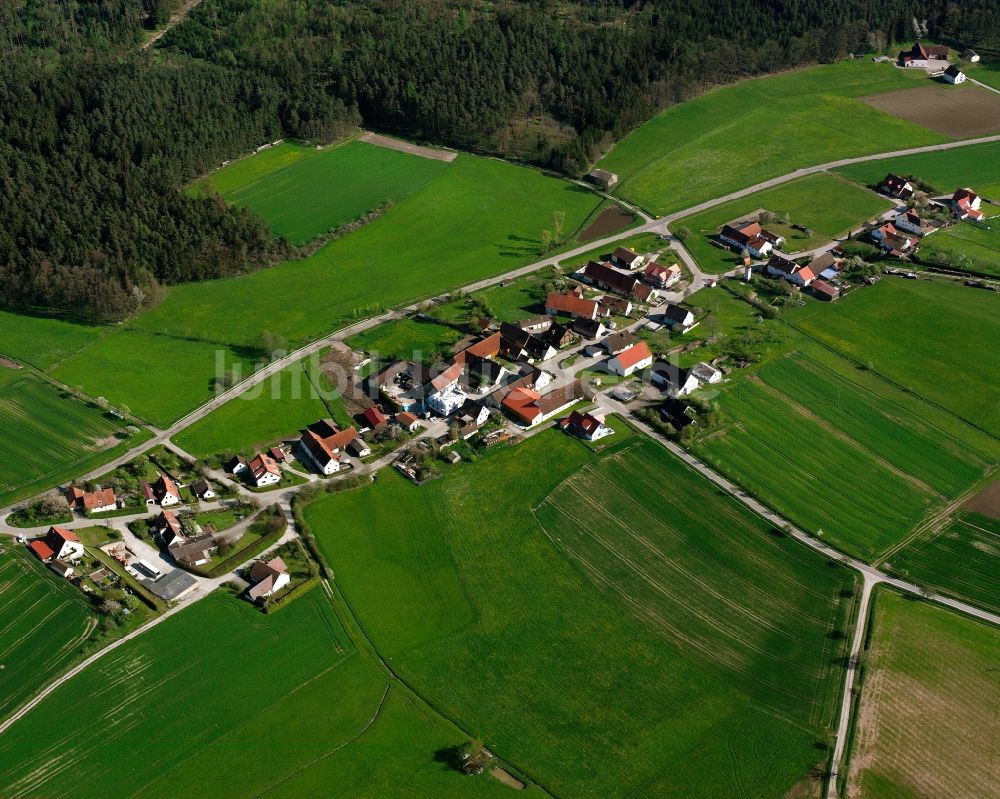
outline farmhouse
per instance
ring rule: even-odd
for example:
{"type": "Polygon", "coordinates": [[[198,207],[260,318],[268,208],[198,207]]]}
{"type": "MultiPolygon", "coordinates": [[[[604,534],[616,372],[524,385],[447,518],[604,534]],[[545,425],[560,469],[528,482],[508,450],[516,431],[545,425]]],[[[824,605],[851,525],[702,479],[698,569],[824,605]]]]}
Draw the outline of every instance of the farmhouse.
{"type": "Polygon", "coordinates": [[[540,423],[568,407],[576,401],[577,396],[575,383],[542,395],[533,389],[525,387],[518,387],[509,392],[502,401],[501,406],[518,421],[524,425],[530,427],[540,423]]]}
{"type": "Polygon", "coordinates": [[[608,360],[608,367],[611,372],[626,377],[649,366],[653,360],[653,355],[645,341],[640,341],[608,360]]]}
{"type": "Polygon", "coordinates": [[[58,575],[67,579],[73,578],[74,570],[73,566],[64,561],[53,560],[48,563],[49,568],[58,575]]]}
{"type": "Polygon", "coordinates": [[[573,317],[593,320],[597,318],[599,310],[599,305],[596,301],[583,299],[581,291],[570,291],[565,294],[549,293],[546,302],[546,314],[561,314],[573,317]]]}
{"type": "Polygon", "coordinates": [[[784,238],[762,229],[761,225],[755,221],[748,221],[731,225],[727,224],[723,226],[718,236],[721,241],[740,251],[746,250],[752,256],[758,258],[764,257],[783,242],[784,238]]]}
{"type": "Polygon", "coordinates": [[[255,584],[248,590],[247,595],[252,601],[257,602],[276,593],[289,584],[290,578],[286,564],[280,557],[276,557],[267,562],[260,560],[254,563],[250,570],[249,575],[250,581],[255,584]]]}
{"type": "Polygon", "coordinates": [[[681,279],[681,272],[680,268],[676,263],[667,267],[655,262],[651,262],[647,266],[643,274],[643,279],[648,283],[656,288],[664,289],[671,286],[681,279]]]}
{"type": "Polygon", "coordinates": [[[164,474],[160,474],[153,486],[153,492],[161,507],[166,507],[181,503],[181,499],[179,491],[174,481],[164,474]]]}
{"type": "Polygon", "coordinates": [[[981,221],[985,214],[980,210],[981,204],[981,199],[978,194],[969,188],[960,188],[955,191],[950,201],[955,216],[960,219],[970,219],[976,221],[981,221]]]}
{"type": "Polygon", "coordinates": [[[190,486],[192,492],[199,500],[211,500],[217,495],[207,480],[201,478],[192,482],[190,486]]]}
{"type": "Polygon", "coordinates": [[[617,247],[612,254],[612,261],[616,266],[633,271],[640,268],[645,260],[645,256],[639,254],[628,248],[622,247],[617,247]]]}
{"type": "Polygon", "coordinates": [[[932,60],[938,61],[947,60],[949,50],[947,46],[930,45],[926,47],[918,41],[909,51],[900,51],[898,59],[899,65],[905,67],[926,68],[932,60]]]}
{"type": "Polygon", "coordinates": [[[672,329],[682,333],[686,333],[692,329],[698,324],[693,313],[688,309],[680,305],[672,304],[667,309],[664,315],[664,323],[672,329]]]}
{"type": "Polygon", "coordinates": [[[641,282],[639,278],[633,275],[619,271],[608,264],[589,261],[582,273],[584,279],[602,289],[613,291],[644,303],[655,296],[654,290],[649,286],[641,282]]]}
{"type": "Polygon", "coordinates": [[[554,356],[558,353],[555,348],[545,340],[527,331],[516,325],[505,322],[501,324],[499,336],[501,337],[500,354],[509,360],[516,361],[544,361],[554,356]]]}
{"type": "Polygon", "coordinates": [[[559,349],[569,346],[577,341],[578,337],[571,328],[559,323],[554,323],[544,336],[544,340],[553,347],[559,349]]]}
{"type": "Polygon", "coordinates": [[[224,467],[225,471],[233,475],[237,475],[247,468],[247,463],[245,458],[240,455],[235,455],[224,467]]]}
{"type": "Polygon", "coordinates": [[[607,353],[612,356],[616,355],[636,344],[637,338],[629,331],[622,332],[613,334],[607,337],[604,341],[604,346],[607,353]]]}
{"type": "Polygon", "coordinates": [[[67,501],[71,508],[86,512],[97,513],[112,511],[117,509],[117,500],[114,490],[110,487],[89,492],[85,492],[78,488],[71,486],[66,493],[67,501]]]}
{"type": "Polygon", "coordinates": [[[905,179],[892,173],[888,173],[880,185],[880,189],[886,194],[897,199],[908,200],[913,196],[915,190],[913,185],[905,179]]]}
{"type": "MultiPolygon", "coordinates": [[[[52,553],[49,557],[54,559],[72,562],[83,557],[83,545],[72,530],[68,530],[64,527],[55,527],[50,527],[44,538],[31,542],[34,544],[40,541],[45,544],[45,549],[52,553]]],[[[41,558],[41,554],[36,547],[32,546],[32,550],[41,558]]]]}
{"type": "Polygon", "coordinates": [[[688,395],[699,388],[700,384],[696,376],[672,363],[659,360],[651,368],[650,377],[652,382],[663,389],[670,397],[679,397],[688,395]]]}
{"type": "Polygon", "coordinates": [[[815,279],[815,275],[809,266],[804,267],[782,256],[776,255],[767,262],[766,269],[767,273],[776,276],[803,287],[808,285],[815,279]]]}
{"type": "Polygon", "coordinates": [[[302,432],[299,443],[306,460],[317,468],[322,475],[330,475],[340,470],[342,460],[346,459],[345,449],[358,435],[353,427],[341,431],[331,419],[325,419],[311,425],[302,432]]]}
{"type": "Polygon", "coordinates": [[[963,72],[954,65],[950,65],[943,73],[943,79],[948,82],[954,85],[960,84],[966,81],[967,78],[964,72],[963,72]]]}
{"type": "Polygon", "coordinates": [[[276,446],[269,448],[268,453],[274,460],[280,464],[285,463],[288,457],[288,454],[282,446],[276,446]]]}
{"type": "Polygon", "coordinates": [[[403,412],[396,414],[395,419],[397,423],[403,429],[409,433],[412,433],[419,429],[420,425],[419,418],[410,412],[403,412]]]}
{"type": "Polygon", "coordinates": [[[600,312],[602,317],[613,316],[630,316],[632,312],[633,308],[631,301],[627,299],[608,295],[598,298],[601,306],[600,312]]]}
{"type": "Polygon", "coordinates": [[[559,422],[562,429],[586,440],[595,441],[612,434],[614,431],[604,423],[604,419],[589,413],[582,413],[574,410],[570,415],[559,422]]]}
{"type": "Polygon", "coordinates": [[[453,418],[460,424],[459,435],[464,441],[471,438],[485,423],[489,417],[489,410],[482,404],[469,397],[453,418]]]}
{"type": "Polygon", "coordinates": [[[899,213],[895,218],[894,223],[897,230],[902,230],[919,236],[923,236],[933,232],[937,229],[937,226],[930,223],[923,219],[916,209],[908,209],[899,213]]]}
{"type": "Polygon", "coordinates": [[[603,169],[593,169],[587,176],[587,181],[605,190],[610,189],[618,183],[619,178],[617,174],[603,169]]]}
{"type": "Polygon", "coordinates": [[[827,251],[815,257],[808,265],[813,274],[817,276],[817,279],[832,280],[836,278],[839,274],[843,259],[837,258],[832,251],[827,251]]]}
{"type": "Polygon", "coordinates": [[[263,453],[258,453],[248,464],[250,476],[257,487],[261,487],[278,483],[282,477],[280,469],[276,462],[269,456],[263,453]]]}
{"type": "Polygon", "coordinates": [[[170,511],[162,511],[153,523],[152,527],[154,534],[158,536],[164,544],[169,545],[178,539],[184,540],[181,524],[174,513],[170,511]]]}
{"type": "Polygon", "coordinates": [[[363,458],[371,455],[372,451],[366,442],[360,437],[356,435],[347,446],[348,451],[356,457],[363,458]]]}
{"type": "Polygon", "coordinates": [[[605,335],[607,331],[605,327],[601,321],[596,319],[590,319],[576,318],[573,323],[573,330],[585,339],[596,339],[605,335]]]}

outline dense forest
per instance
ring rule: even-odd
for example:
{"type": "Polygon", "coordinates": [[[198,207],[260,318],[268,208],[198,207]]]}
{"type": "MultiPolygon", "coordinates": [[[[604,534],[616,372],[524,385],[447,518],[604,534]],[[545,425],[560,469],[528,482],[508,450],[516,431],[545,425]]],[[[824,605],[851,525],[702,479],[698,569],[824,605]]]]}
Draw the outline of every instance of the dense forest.
{"type": "Polygon", "coordinates": [[[121,320],[157,297],[162,284],[235,274],[259,268],[289,254],[287,243],[274,241],[260,220],[213,199],[194,199],[179,191],[185,183],[217,163],[282,135],[328,142],[359,124],[420,139],[526,160],[577,175],[608,145],[658,109],[735,78],[882,48],[892,40],[913,40],[915,24],[935,38],[1000,48],[1000,19],[995,1],[903,0],[665,0],[661,2],[524,0],[356,0],[205,0],[151,51],[139,48],[146,35],[169,17],[179,0],[13,0],[0,5],[0,42],[4,47],[0,93],[0,304],[67,310],[85,319],[121,320]]]}

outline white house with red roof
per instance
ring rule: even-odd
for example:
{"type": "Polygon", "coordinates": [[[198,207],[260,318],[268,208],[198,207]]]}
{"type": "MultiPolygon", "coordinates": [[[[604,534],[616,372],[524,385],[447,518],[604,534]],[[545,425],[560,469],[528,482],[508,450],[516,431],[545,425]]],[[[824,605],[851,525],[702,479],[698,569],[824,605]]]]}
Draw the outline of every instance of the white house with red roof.
{"type": "Polygon", "coordinates": [[[767,256],[775,246],[780,246],[784,238],[763,229],[757,221],[747,221],[733,225],[725,224],[719,234],[719,239],[741,251],[745,249],[754,257],[759,258],[767,256]]]}
{"type": "Polygon", "coordinates": [[[663,289],[668,288],[680,280],[681,276],[681,272],[680,268],[676,263],[669,266],[664,266],[656,262],[651,262],[647,266],[643,274],[643,280],[657,288],[663,289]]]}
{"type": "Polygon", "coordinates": [[[775,255],[768,262],[766,268],[767,273],[803,287],[807,286],[817,278],[810,267],[801,265],[781,256],[775,255]]]}
{"type": "Polygon", "coordinates": [[[597,416],[590,413],[582,413],[574,410],[570,415],[559,422],[561,428],[581,438],[591,441],[595,441],[614,433],[613,429],[606,425],[603,417],[597,416]]]}
{"type": "Polygon", "coordinates": [[[251,479],[257,487],[262,487],[275,484],[280,482],[282,476],[279,465],[268,455],[263,453],[258,453],[248,464],[251,479]]]}
{"type": "Polygon", "coordinates": [[[29,548],[44,562],[52,560],[58,560],[70,562],[76,561],[84,555],[84,547],[75,533],[63,527],[57,526],[52,526],[44,537],[36,539],[29,544],[29,548]]]}
{"type": "Polygon", "coordinates": [[[978,194],[968,187],[962,188],[956,190],[951,199],[951,205],[955,216],[960,219],[970,219],[974,221],[980,221],[985,217],[981,209],[981,199],[978,194]]]}
{"type": "Polygon", "coordinates": [[[626,377],[651,365],[653,360],[653,355],[645,341],[640,341],[608,360],[608,367],[611,372],[626,377]]]}
{"type": "Polygon", "coordinates": [[[281,558],[276,556],[269,561],[258,561],[254,563],[249,572],[249,578],[254,584],[247,592],[250,599],[256,602],[273,595],[281,590],[291,582],[287,567],[281,558]]]}
{"type": "Polygon", "coordinates": [[[85,492],[76,487],[71,487],[66,491],[67,502],[71,507],[86,512],[99,513],[117,510],[117,499],[113,488],[100,488],[91,492],[85,492]]]}
{"type": "Polygon", "coordinates": [[[546,314],[563,315],[592,320],[598,318],[599,312],[599,303],[592,300],[587,300],[582,297],[582,291],[569,291],[564,294],[549,293],[546,300],[546,314]]]}
{"type": "Polygon", "coordinates": [[[915,188],[908,180],[892,173],[888,173],[880,185],[883,192],[897,199],[907,200],[914,194],[915,188]]]}
{"type": "Polygon", "coordinates": [[[331,419],[325,419],[311,425],[302,433],[299,443],[306,460],[313,465],[324,475],[330,475],[339,471],[347,458],[345,450],[358,436],[354,427],[340,430],[331,419]]]}
{"type": "Polygon", "coordinates": [[[153,487],[153,492],[161,507],[167,507],[181,503],[181,498],[179,490],[173,480],[166,475],[160,474],[158,479],[153,487]]]}

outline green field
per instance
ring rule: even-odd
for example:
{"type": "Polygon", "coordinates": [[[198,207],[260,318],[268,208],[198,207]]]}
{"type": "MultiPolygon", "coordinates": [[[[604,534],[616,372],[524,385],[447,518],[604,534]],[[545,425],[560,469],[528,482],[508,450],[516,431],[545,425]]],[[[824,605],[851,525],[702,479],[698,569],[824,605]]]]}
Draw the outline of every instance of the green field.
{"type": "Polygon", "coordinates": [[[851,573],[795,544],[701,480],[654,442],[634,435],[597,456],[575,440],[553,430],[486,457],[420,488],[389,472],[364,489],[327,496],[306,507],[306,516],[350,606],[382,655],[434,704],[482,737],[489,747],[557,796],[784,796],[825,758],[817,742],[827,738],[842,674],[837,661],[852,597],[851,573]]]}
{"type": "Polygon", "coordinates": [[[1000,683],[995,672],[1000,654],[1000,629],[889,591],[879,591],[875,604],[857,730],[853,743],[846,795],[884,799],[990,799],[997,795],[996,729],[1000,708],[1000,683]]]}
{"type": "Polygon", "coordinates": [[[970,147],[864,162],[840,168],[835,171],[866,185],[875,185],[882,181],[887,173],[892,172],[900,175],[917,177],[932,186],[943,194],[950,194],[958,187],[971,186],[984,197],[1000,197],[1000,141],[970,147]]]}
{"type": "Polygon", "coordinates": [[[945,229],[923,238],[920,245],[920,258],[922,262],[937,263],[972,270],[989,275],[1000,277],[1000,217],[987,221],[992,229],[986,229],[967,222],[960,222],[945,229]]]}
{"type": "Polygon", "coordinates": [[[1000,581],[997,576],[997,564],[1000,559],[1000,521],[976,513],[961,513],[940,529],[917,540],[889,558],[884,567],[917,584],[958,597],[995,612],[1000,612],[1000,581]]]}
{"type": "Polygon", "coordinates": [[[915,86],[924,76],[857,59],[728,85],[671,107],[620,141],[598,165],[622,177],[614,193],[636,202],[651,213],[664,214],[805,167],[843,158],[947,141],[945,136],[876,110],[854,98],[915,86]]]}
{"type": "Polygon", "coordinates": [[[251,172],[242,161],[231,164],[210,176],[212,185],[230,187],[222,194],[228,203],[248,208],[265,220],[275,233],[299,244],[356,219],[386,202],[399,202],[448,169],[448,163],[379,147],[358,140],[317,152],[307,148],[308,158],[295,153],[305,148],[301,145],[286,143],[245,160],[256,161],[264,155],[268,156],[267,169],[251,172]],[[226,173],[231,170],[238,174],[230,179],[226,173]],[[246,181],[255,172],[255,180],[246,181]]]}
{"type": "Polygon", "coordinates": [[[163,428],[212,397],[215,378],[234,368],[244,377],[252,373],[259,356],[257,350],[204,341],[185,336],[182,330],[178,336],[164,335],[127,328],[123,328],[100,339],[53,370],[53,376],[64,383],[96,396],[104,396],[115,406],[124,407],[151,423],[163,428]]]}
{"type": "Polygon", "coordinates": [[[462,743],[462,734],[414,703],[399,685],[393,686],[354,650],[322,591],[316,589],[278,613],[265,616],[250,605],[225,594],[214,594],[113,652],[57,690],[0,739],[0,794],[12,796],[141,797],[322,796],[350,797],[503,796],[510,791],[489,778],[469,779],[433,761],[435,750],[462,743]]]}
{"type": "Polygon", "coordinates": [[[869,365],[881,375],[992,434],[1000,434],[1000,348],[989,345],[1000,340],[1000,296],[994,293],[941,282],[884,280],[875,286],[851,293],[831,306],[815,303],[788,312],[784,318],[807,335],[863,366],[869,365]]]}
{"type": "Polygon", "coordinates": [[[310,160],[319,156],[321,152],[310,146],[290,141],[234,161],[202,178],[189,187],[189,193],[196,195],[214,192],[225,196],[245,188],[258,181],[302,161],[310,160]]]}
{"type": "Polygon", "coordinates": [[[738,254],[714,245],[715,236],[724,223],[751,217],[753,212],[762,208],[776,214],[779,220],[787,213],[791,223],[812,230],[810,236],[780,222],[764,224],[766,229],[786,237],[787,241],[779,249],[788,253],[814,249],[890,209],[893,204],[830,173],[819,173],[719,206],[673,223],[671,230],[676,231],[683,226],[688,227],[692,234],[684,243],[704,271],[718,274],[743,265],[738,254]]]}
{"type": "Polygon", "coordinates": [[[24,315],[0,310],[0,355],[16,359],[40,369],[46,369],[93,343],[102,333],[102,328],[83,325],[52,317],[24,315]]]}
{"type": "Polygon", "coordinates": [[[0,477],[0,505],[19,497],[38,493],[75,474],[96,467],[148,437],[145,429],[130,438],[124,431],[124,425],[96,407],[67,393],[30,371],[0,369],[0,460],[5,465],[0,477]]]}
{"type": "Polygon", "coordinates": [[[598,203],[599,197],[572,184],[496,160],[460,155],[440,177],[398,204],[374,222],[345,237],[331,242],[308,259],[290,262],[243,277],[175,286],[163,303],[139,316],[129,327],[110,334],[62,364],[54,373],[59,379],[128,406],[157,425],[166,425],[210,398],[218,352],[228,361],[246,364],[255,359],[262,329],[285,337],[293,347],[329,332],[347,321],[515,268],[538,259],[540,230],[550,226],[553,211],[566,212],[565,228],[569,236],[598,203]]]}
{"type": "Polygon", "coordinates": [[[12,712],[44,687],[77,657],[82,646],[93,631],[96,621],[83,596],[78,590],[41,565],[25,548],[19,546],[16,550],[0,551],[0,666],[0,719],[6,719],[12,712]]]}
{"type": "Polygon", "coordinates": [[[197,458],[208,458],[230,450],[250,453],[264,445],[270,445],[285,437],[296,436],[300,429],[322,418],[332,418],[342,424],[350,421],[341,399],[330,392],[319,371],[320,360],[315,356],[295,363],[216,409],[175,436],[174,440],[177,445],[197,458]]]}
{"type": "Polygon", "coordinates": [[[391,361],[400,360],[422,360],[436,353],[445,351],[462,337],[461,332],[454,327],[414,318],[405,318],[385,322],[349,338],[345,343],[354,350],[367,353],[374,359],[391,361]]]}

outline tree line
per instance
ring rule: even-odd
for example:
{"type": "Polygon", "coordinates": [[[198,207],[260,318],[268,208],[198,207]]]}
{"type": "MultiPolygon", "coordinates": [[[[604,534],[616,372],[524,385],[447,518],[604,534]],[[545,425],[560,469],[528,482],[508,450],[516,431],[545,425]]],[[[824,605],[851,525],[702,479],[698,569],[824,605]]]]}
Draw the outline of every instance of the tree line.
{"type": "Polygon", "coordinates": [[[957,4],[942,0],[806,0],[763,8],[750,0],[576,0],[498,0],[490,3],[444,0],[205,0],[151,52],[140,51],[138,44],[178,6],[178,0],[14,0],[0,5],[0,300],[0,305],[60,309],[91,320],[120,320],[157,299],[164,284],[246,273],[288,256],[292,250],[251,213],[226,207],[218,198],[190,198],[182,186],[223,160],[284,135],[329,142],[360,124],[414,138],[519,159],[578,175],[615,140],[657,111],[719,83],[913,39],[917,27],[932,36],[994,48],[1000,35],[995,1],[977,0],[957,4]]]}

